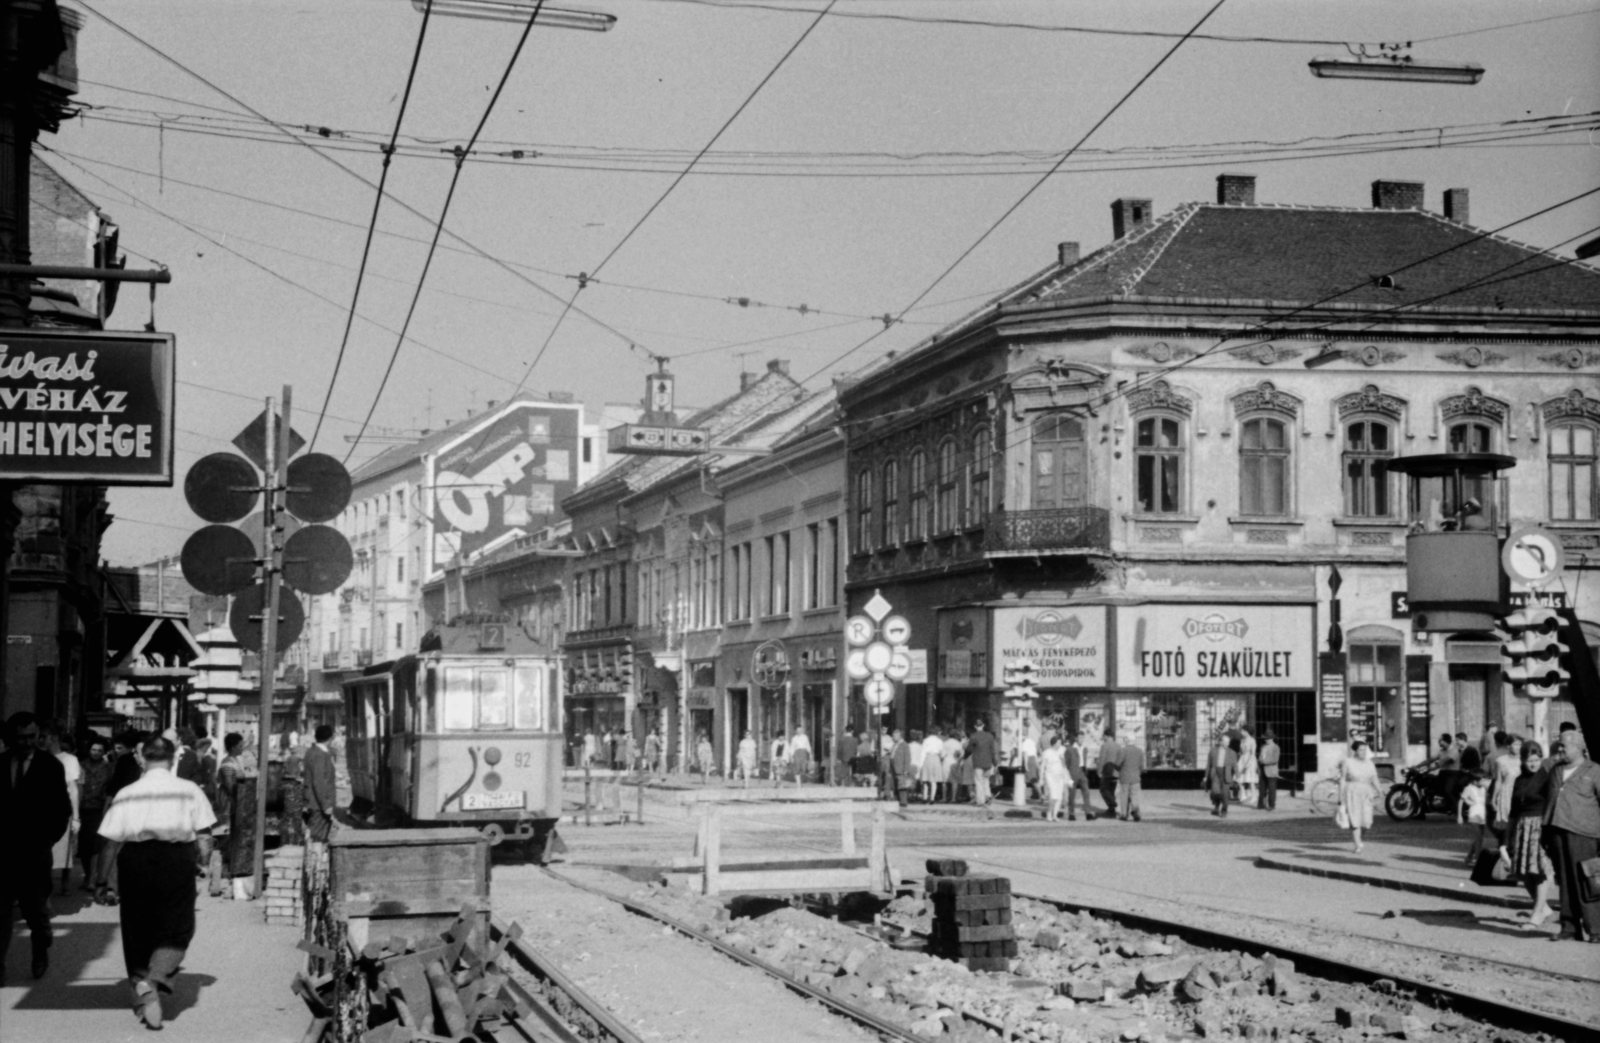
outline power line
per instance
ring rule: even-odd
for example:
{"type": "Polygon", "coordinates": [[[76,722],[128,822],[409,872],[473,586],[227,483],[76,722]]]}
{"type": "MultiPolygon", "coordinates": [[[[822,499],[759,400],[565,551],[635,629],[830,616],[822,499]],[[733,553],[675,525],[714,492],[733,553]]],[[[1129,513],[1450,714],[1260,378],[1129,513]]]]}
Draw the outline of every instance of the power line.
{"type": "Polygon", "coordinates": [[[1584,10],[1529,19],[1477,29],[1467,30],[1417,39],[1415,43],[1425,43],[1493,32],[1546,22],[1590,15],[1600,14],[1600,8],[1593,8],[1584,10]]]}
{"type": "MultiPolygon", "coordinates": [[[[344,458],[349,461],[367,428],[390,378],[412,321],[463,170],[463,162],[456,162],[417,284],[396,342],[366,416],[344,458]]],[[[527,39],[544,5],[545,0],[536,0],[534,8],[480,118],[467,147],[471,148],[489,119],[515,66],[527,39]]],[[[521,390],[522,384],[520,380],[516,389],[521,390]]]]}
{"type": "MultiPolygon", "coordinates": [[[[984,242],[1052,176],[1080,146],[1113,116],[1176,52],[1190,36],[1209,20],[1226,0],[1217,0],[1184,36],[1176,41],[1151,68],[1146,71],[1080,138],[1074,146],[1061,156],[1047,173],[1040,177],[1015,201],[970,245],[901,311],[901,315],[919,303],[984,242]]],[[[888,328],[887,323],[884,331],[877,331],[820,369],[807,376],[802,384],[838,364],[883,334],[888,328]]]]}
{"type": "Polygon", "coordinates": [[[814,18],[800,35],[781,56],[707,142],[595,267],[591,274],[580,273],[578,284],[522,377],[525,382],[544,355],[576,299],[590,278],[597,276],[659,208],[746,109],[835,6],[837,0],[828,0],[827,5],[814,18]]]}
{"type": "Polygon", "coordinates": [[[356,313],[356,308],[365,274],[396,142],[407,109],[431,15],[433,0],[426,0],[423,16],[400,104],[388,145],[384,152],[379,180],[375,194],[345,325],[332,373],[308,448],[314,449],[344,360],[356,313]]]}

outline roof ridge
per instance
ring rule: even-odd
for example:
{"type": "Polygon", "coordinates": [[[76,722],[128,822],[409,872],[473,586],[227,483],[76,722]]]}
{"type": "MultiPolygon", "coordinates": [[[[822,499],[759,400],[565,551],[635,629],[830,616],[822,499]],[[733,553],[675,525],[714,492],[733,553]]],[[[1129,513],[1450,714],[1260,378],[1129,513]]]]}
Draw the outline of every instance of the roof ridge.
{"type": "Polygon", "coordinates": [[[1161,257],[1166,249],[1200,208],[1200,203],[1186,203],[1174,208],[1163,221],[1151,227],[1151,234],[1155,235],[1155,229],[1161,224],[1165,224],[1164,235],[1155,245],[1155,249],[1148,254],[1141,265],[1134,268],[1119,281],[1120,296],[1131,292],[1161,257]]]}
{"type": "Polygon", "coordinates": [[[1184,209],[1192,204],[1180,204],[1140,230],[1107,244],[1064,272],[1059,280],[1040,286],[1035,295],[1035,299],[1052,294],[1072,280],[1110,262],[1124,252],[1144,243],[1154,234],[1183,217],[1189,216],[1184,209]]]}

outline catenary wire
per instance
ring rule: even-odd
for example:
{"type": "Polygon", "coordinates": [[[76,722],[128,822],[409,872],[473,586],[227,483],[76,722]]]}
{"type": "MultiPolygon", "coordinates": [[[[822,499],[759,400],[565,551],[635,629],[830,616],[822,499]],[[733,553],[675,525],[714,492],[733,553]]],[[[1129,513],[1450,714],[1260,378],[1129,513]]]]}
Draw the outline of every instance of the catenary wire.
{"type": "MultiPolygon", "coordinates": [[[[1175,42],[1079,139],[1077,143],[1057,160],[1050,170],[1040,177],[1016,200],[970,245],[902,310],[901,315],[919,303],[984,242],[1044,184],[1088,138],[1102,126],[1172,57],[1188,38],[1210,19],[1226,0],[1216,0],[1184,36],[1175,42]]],[[[832,368],[879,337],[889,328],[887,323],[884,331],[877,331],[801,381],[803,384],[832,368]]]]}
{"type": "Polygon", "coordinates": [[[433,7],[433,0],[425,0],[425,7],[399,107],[387,147],[384,152],[378,181],[345,324],[333,369],[308,447],[308,451],[314,450],[319,436],[323,420],[331,401],[346,353],[356,314],[356,310],[368,262],[395,147],[410,99],[433,7]]]}

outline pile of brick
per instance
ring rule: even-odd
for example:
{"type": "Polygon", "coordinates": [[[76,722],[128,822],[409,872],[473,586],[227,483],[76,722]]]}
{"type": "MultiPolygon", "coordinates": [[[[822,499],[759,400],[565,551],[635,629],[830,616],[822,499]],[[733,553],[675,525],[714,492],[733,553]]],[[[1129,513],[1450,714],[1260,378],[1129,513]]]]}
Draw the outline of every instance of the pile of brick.
{"type": "Polygon", "coordinates": [[[303,922],[303,878],[305,863],[305,847],[298,845],[286,845],[266,854],[267,882],[264,894],[266,923],[301,926],[303,922]]]}
{"type": "Polygon", "coordinates": [[[969,874],[967,863],[958,859],[931,859],[926,863],[929,874],[925,881],[925,889],[933,905],[929,954],[958,962],[974,971],[1009,971],[1011,959],[1018,955],[1018,946],[1012,922],[1011,891],[1009,878],[986,874],[969,874]]]}

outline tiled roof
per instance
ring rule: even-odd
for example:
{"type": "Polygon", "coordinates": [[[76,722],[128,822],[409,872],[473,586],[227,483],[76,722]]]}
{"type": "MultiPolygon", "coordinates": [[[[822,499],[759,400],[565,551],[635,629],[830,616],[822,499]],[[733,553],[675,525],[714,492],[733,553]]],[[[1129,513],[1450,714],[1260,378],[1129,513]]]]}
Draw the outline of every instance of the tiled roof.
{"type": "Polygon", "coordinates": [[[1385,309],[1400,305],[1451,308],[1600,311],[1600,270],[1569,262],[1503,237],[1490,235],[1425,211],[1189,203],[1178,207],[1144,229],[1081,260],[1018,287],[1007,299],[1016,302],[1128,297],[1152,297],[1312,304],[1331,297],[1336,303],[1385,309]],[[1378,278],[1392,274],[1394,287],[1379,287],[1378,278]]]}

